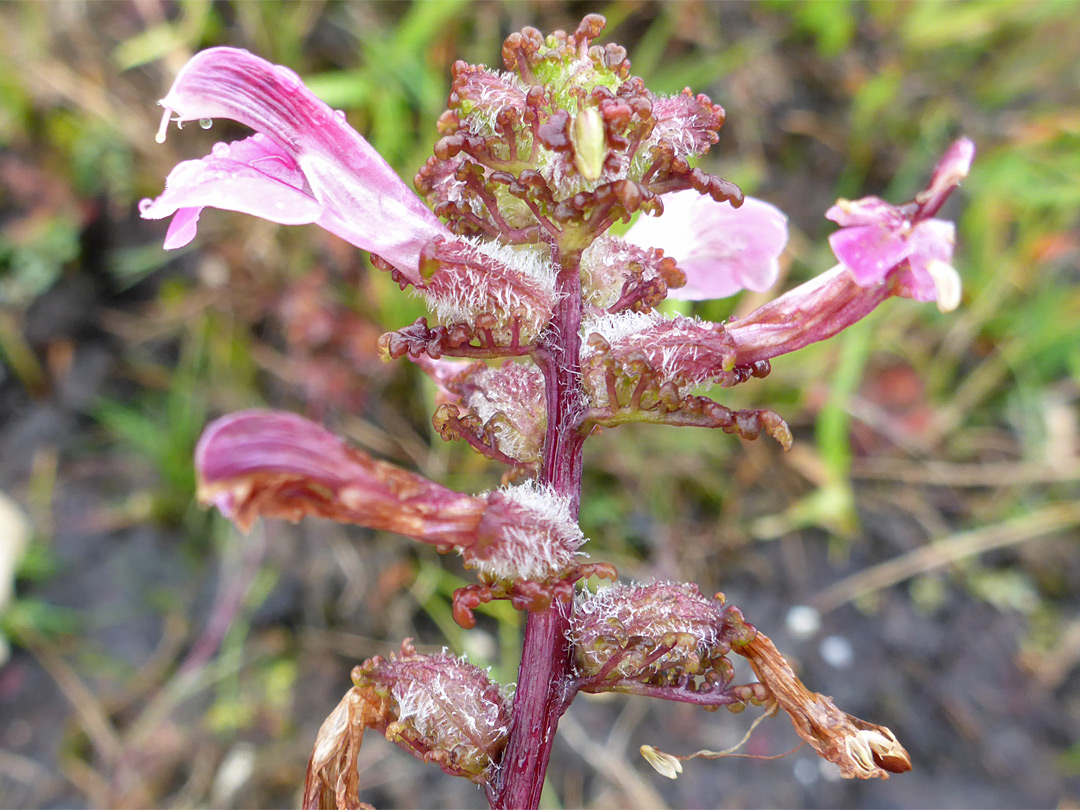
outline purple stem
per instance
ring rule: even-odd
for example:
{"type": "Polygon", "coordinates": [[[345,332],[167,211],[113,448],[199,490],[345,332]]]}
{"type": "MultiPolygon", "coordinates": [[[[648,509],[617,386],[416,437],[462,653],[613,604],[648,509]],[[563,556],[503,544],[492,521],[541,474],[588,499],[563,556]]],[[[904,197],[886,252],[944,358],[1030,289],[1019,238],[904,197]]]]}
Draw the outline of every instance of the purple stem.
{"type": "MultiPolygon", "coordinates": [[[[549,610],[528,614],[507,746],[503,754],[498,782],[490,795],[491,806],[497,810],[533,810],[538,806],[558,722],[575,694],[571,666],[572,653],[568,639],[570,605],[555,599],[549,610]]],[[[533,356],[545,376],[545,395],[548,419],[541,482],[551,485],[558,494],[570,497],[572,515],[576,518],[580,507],[583,437],[578,418],[582,400],[580,358],[580,327],[582,307],[579,267],[580,254],[562,257],[558,286],[562,295],[553,318],[533,356]]]]}

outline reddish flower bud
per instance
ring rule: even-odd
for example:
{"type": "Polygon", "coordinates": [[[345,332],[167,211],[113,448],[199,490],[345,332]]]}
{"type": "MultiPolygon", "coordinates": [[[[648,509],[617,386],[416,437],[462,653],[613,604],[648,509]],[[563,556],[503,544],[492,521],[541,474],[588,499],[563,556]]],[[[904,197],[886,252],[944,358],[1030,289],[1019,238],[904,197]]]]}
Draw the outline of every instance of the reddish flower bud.
{"type": "Polygon", "coordinates": [[[490,680],[486,673],[462,659],[447,654],[427,655],[417,654],[409,639],[404,640],[399,656],[375,657],[354,668],[352,675],[354,686],[320,728],[308,767],[303,804],[304,810],[333,807],[359,807],[356,761],[365,728],[375,729],[404,750],[424,761],[437,764],[445,772],[483,785],[491,779],[506,742],[510,717],[510,692],[490,680]]]}
{"type": "Polygon", "coordinates": [[[510,715],[509,692],[490,680],[485,671],[445,652],[435,655],[418,655],[407,639],[399,656],[390,655],[389,661],[378,656],[353,670],[354,685],[361,690],[370,689],[380,696],[389,698],[389,723],[380,729],[388,739],[426,761],[435,761],[446,771],[479,782],[487,781],[505,743],[510,715]]]}
{"type": "Polygon", "coordinates": [[[730,650],[730,639],[723,637],[726,609],[722,600],[706,599],[695,584],[688,583],[655,583],[646,585],[615,585],[592,594],[584,593],[576,599],[571,620],[571,637],[575,647],[575,658],[579,671],[586,676],[595,676],[603,672],[607,677],[630,678],[648,678],[666,669],[681,667],[695,672],[700,669],[702,661],[725,655],[730,650]],[[652,660],[649,655],[667,639],[672,649],[652,660]],[[649,639],[632,654],[621,654],[634,639],[649,639]],[[612,666],[612,660],[617,654],[619,660],[612,666]]]}
{"type": "Polygon", "coordinates": [[[584,378],[593,406],[606,406],[610,395],[606,381],[609,368],[619,377],[625,378],[625,385],[635,386],[644,373],[649,379],[650,388],[662,389],[668,383],[685,392],[715,381],[725,382],[735,364],[734,343],[723,326],[683,316],[670,318],[655,314],[624,312],[587,321],[583,325],[583,334],[590,338],[582,346],[582,366],[584,378]]]}
{"type": "Polygon", "coordinates": [[[493,441],[495,449],[518,462],[530,463],[540,460],[546,420],[543,377],[535,365],[508,360],[498,367],[445,359],[433,360],[424,354],[413,360],[439,385],[439,403],[463,407],[483,424],[482,433],[493,441]]]}
{"type": "Polygon", "coordinates": [[[663,142],[671,145],[676,157],[683,158],[705,154],[718,140],[718,131],[725,121],[725,113],[722,107],[714,103],[704,94],[694,94],[687,87],[680,95],[656,98],[653,103],[654,130],[644,145],[646,151],[653,146],[663,142]]]}
{"type": "Polygon", "coordinates": [[[479,571],[483,580],[509,583],[519,579],[538,581],[549,580],[567,571],[575,562],[578,550],[586,541],[571,512],[569,497],[557,495],[551,487],[530,480],[520,485],[505,487],[487,494],[487,509],[477,530],[477,542],[465,552],[466,563],[479,571]]]}
{"type": "Polygon", "coordinates": [[[765,693],[754,686],[732,686],[734,671],[726,656],[733,646],[746,644],[757,631],[745,622],[737,609],[724,606],[722,594],[709,600],[691,583],[656,583],[648,585],[615,586],[576,598],[569,635],[574,647],[575,663],[580,679],[577,688],[587,692],[619,691],[697,704],[713,709],[723,705],[736,712],[750,702],[760,702],[765,693]]]}
{"type": "Polygon", "coordinates": [[[442,322],[474,324],[486,321],[497,343],[508,346],[531,341],[549,321],[556,300],[554,267],[544,253],[530,247],[514,247],[495,242],[457,240],[430,242],[421,256],[421,271],[427,279],[420,289],[442,322]]]}
{"type": "Polygon", "coordinates": [[[617,312],[625,310],[645,311],[654,307],[667,295],[670,289],[682,287],[686,282],[686,277],[673,258],[666,256],[662,249],[653,249],[663,246],[642,247],[615,236],[603,236],[595,241],[583,252],[581,260],[581,274],[584,300],[595,308],[617,312]]]}

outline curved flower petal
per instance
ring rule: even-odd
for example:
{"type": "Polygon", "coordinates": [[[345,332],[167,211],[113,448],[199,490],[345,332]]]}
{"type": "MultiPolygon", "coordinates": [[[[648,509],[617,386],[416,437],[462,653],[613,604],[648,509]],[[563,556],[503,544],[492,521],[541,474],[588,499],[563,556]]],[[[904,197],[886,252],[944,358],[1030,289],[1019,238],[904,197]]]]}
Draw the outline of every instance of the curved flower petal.
{"type": "Polygon", "coordinates": [[[868,197],[855,201],[840,199],[825,215],[843,227],[828,238],[838,259],[854,276],[859,286],[870,287],[881,284],[895,272],[896,292],[902,296],[924,301],[936,299],[943,310],[952,309],[959,303],[960,289],[959,276],[950,268],[956,231],[952,223],[930,218],[969,171],[975,150],[971,140],[963,138],[953,143],[936,166],[930,183],[910,204],[895,206],[876,197],[868,197]]]}
{"type": "Polygon", "coordinates": [[[261,133],[234,143],[218,143],[206,158],[181,162],[169,173],[163,194],[142,207],[141,214],[146,219],[159,219],[183,211],[171,224],[165,248],[172,249],[185,245],[195,237],[198,214],[205,205],[253,215],[281,224],[292,225],[316,222],[325,208],[308,189],[306,179],[291,156],[261,133]]]}
{"type": "MultiPolygon", "coordinates": [[[[199,204],[233,208],[280,222],[315,222],[360,248],[379,254],[415,283],[420,281],[418,269],[421,248],[434,237],[452,235],[364,138],[302,84],[297,74],[237,48],[214,48],[198,53],[183,68],[161,104],[165,109],[160,140],[171,117],[179,122],[223,117],[245,124],[272,141],[275,158],[286,158],[280,169],[291,178],[282,183],[297,190],[296,194],[265,183],[254,163],[241,160],[235,165],[210,164],[215,155],[183,170],[189,193],[199,198],[199,204]],[[196,172],[212,166],[223,175],[212,183],[195,183],[196,172]],[[229,194],[219,198],[229,179],[240,181],[229,194]],[[262,198],[273,187],[275,194],[267,203],[262,198]]],[[[145,209],[163,217],[169,202],[160,198],[145,209]]],[[[187,236],[192,223],[187,221],[181,235],[187,236]]],[[[173,187],[182,188],[181,178],[174,178],[173,187]]],[[[179,232],[172,241],[177,247],[182,237],[179,232]]]]}
{"type": "Polygon", "coordinates": [[[841,198],[826,211],[825,217],[844,227],[872,225],[887,227],[901,227],[904,221],[904,217],[895,206],[876,196],[869,196],[854,201],[841,198]]]}
{"type": "Polygon", "coordinates": [[[455,492],[420,475],[368,456],[312,421],[290,413],[270,410],[247,410],[220,418],[206,428],[195,450],[199,500],[216,506],[242,529],[247,530],[258,517],[277,517],[298,521],[307,514],[398,533],[446,550],[457,548],[468,566],[477,568],[490,581],[541,580],[562,574],[572,565],[585,538],[570,512],[569,499],[532,482],[476,495],[455,492]]]}
{"type": "Polygon", "coordinates": [[[974,143],[969,138],[961,138],[952,144],[935,167],[934,173],[928,187],[916,197],[916,201],[919,205],[919,218],[930,218],[938,211],[954,188],[968,175],[975,153],[974,143]]]}
{"type": "Polygon", "coordinates": [[[829,242],[836,256],[855,276],[860,286],[871,286],[883,282],[889,273],[911,254],[914,248],[902,234],[885,226],[869,224],[842,228],[829,236],[829,242]]]}
{"type": "Polygon", "coordinates": [[[163,247],[167,250],[177,249],[191,242],[197,233],[197,225],[201,215],[202,207],[193,207],[189,208],[181,208],[176,211],[167,231],[163,247]]]}
{"type": "Polygon", "coordinates": [[[901,283],[905,286],[904,295],[922,301],[930,301],[938,299],[938,285],[929,269],[931,264],[943,264],[951,267],[955,242],[955,227],[953,223],[944,220],[930,219],[918,223],[913,229],[908,240],[912,250],[909,260],[909,271],[901,276],[901,283]]]}
{"type": "Polygon", "coordinates": [[[196,448],[195,459],[200,501],[213,504],[245,530],[261,515],[297,520],[309,514],[400,533],[428,543],[461,546],[475,543],[475,531],[487,506],[484,499],[456,492],[396,466],[370,458],[314,422],[284,411],[248,410],[220,418],[206,428],[196,448]]]}
{"type": "Polygon", "coordinates": [[[669,297],[684,300],[701,300],[729,296],[743,289],[763,292],[775,282],[779,271],[778,259],[786,244],[788,235],[786,216],[774,206],[761,200],[747,197],[740,208],[717,202],[692,190],[663,194],[664,214],[657,218],[642,216],[623,238],[641,247],[662,249],[687,276],[686,286],[670,290],[669,297]]]}
{"type": "Polygon", "coordinates": [[[728,322],[725,329],[734,346],[734,364],[748,365],[795,351],[805,346],[831,337],[867,315],[894,292],[889,285],[880,284],[864,287],[858,283],[853,273],[841,264],[757,308],[747,316],[728,322]]]}

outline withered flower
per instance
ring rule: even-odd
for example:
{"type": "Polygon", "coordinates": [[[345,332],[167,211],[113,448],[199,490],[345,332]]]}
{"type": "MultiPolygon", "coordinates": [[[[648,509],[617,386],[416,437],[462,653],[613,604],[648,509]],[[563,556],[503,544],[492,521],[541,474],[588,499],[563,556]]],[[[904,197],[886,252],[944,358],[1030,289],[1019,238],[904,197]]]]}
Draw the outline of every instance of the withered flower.
{"type": "Polygon", "coordinates": [[[748,644],[736,647],[735,651],[747,658],[758,678],[782,710],[788,714],[797,733],[815,749],[821,757],[837,765],[843,778],[877,778],[888,779],[890,774],[908,772],[912,767],[910,757],[890,729],[861,720],[840,710],[830,697],[812,692],[798,679],[787,661],[767,636],[759,632],[748,644]]]}

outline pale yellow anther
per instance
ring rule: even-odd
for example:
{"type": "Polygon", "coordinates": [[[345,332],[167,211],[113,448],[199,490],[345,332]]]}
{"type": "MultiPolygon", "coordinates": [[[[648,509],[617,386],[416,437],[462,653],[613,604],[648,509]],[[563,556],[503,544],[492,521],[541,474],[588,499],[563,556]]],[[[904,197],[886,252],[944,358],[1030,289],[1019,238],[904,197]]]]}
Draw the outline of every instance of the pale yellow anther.
{"type": "Polygon", "coordinates": [[[571,138],[574,148],[574,165],[586,180],[595,181],[600,177],[607,155],[607,146],[603,118],[595,108],[585,108],[578,113],[571,128],[571,138]]]}

